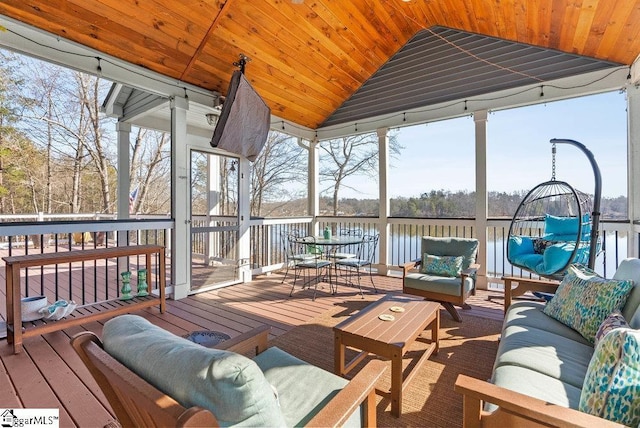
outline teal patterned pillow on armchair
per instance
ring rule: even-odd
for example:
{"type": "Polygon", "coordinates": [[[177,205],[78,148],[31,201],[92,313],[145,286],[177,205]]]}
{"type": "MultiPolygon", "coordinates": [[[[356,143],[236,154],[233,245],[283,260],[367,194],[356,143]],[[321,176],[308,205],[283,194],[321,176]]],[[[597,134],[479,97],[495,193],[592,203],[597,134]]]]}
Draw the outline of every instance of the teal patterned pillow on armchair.
{"type": "Polygon", "coordinates": [[[577,331],[591,343],[595,342],[596,333],[601,324],[613,311],[622,309],[633,286],[633,280],[618,280],[602,278],[596,273],[588,268],[576,265],[570,265],[554,296],[545,307],[543,311],[546,315],[554,318],[577,331]]]}
{"type": "Polygon", "coordinates": [[[580,397],[579,410],[591,414],[629,426],[637,427],[640,423],[640,331],[626,328],[618,328],[609,332],[599,341],[588,367],[580,397]]]}
{"type": "Polygon", "coordinates": [[[462,266],[463,258],[462,256],[437,256],[424,253],[422,263],[422,273],[451,277],[456,277],[460,275],[462,266]]]}

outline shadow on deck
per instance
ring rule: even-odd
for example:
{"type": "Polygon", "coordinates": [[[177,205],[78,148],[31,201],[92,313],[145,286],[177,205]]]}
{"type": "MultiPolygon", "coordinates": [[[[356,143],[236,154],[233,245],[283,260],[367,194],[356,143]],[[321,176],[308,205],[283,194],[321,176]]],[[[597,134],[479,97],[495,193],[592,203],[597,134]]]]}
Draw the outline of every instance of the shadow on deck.
{"type": "MultiPolygon", "coordinates": [[[[198,294],[177,301],[167,300],[167,312],[161,315],[156,307],[135,312],[167,330],[181,336],[197,330],[216,330],[234,336],[263,324],[271,325],[271,337],[278,336],[295,327],[306,323],[335,306],[362,299],[357,289],[341,285],[336,295],[329,294],[329,284],[320,283],[315,301],[310,300],[314,291],[296,286],[293,296],[289,297],[291,286],[288,280],[283,284],[281,274],[259,275],[254,281],[198,294]]],[[[5,339],[0,340],[0,408],[58,408],[60,413],[60,426],[104,426],[115,421],[110,406],[69,344],[69,339],[79,331],[90,330],[101,336],[103,322],[92,322],[80,326],[26,339],[23,352],[15,355],[5,339]]],[[[479,291],[468,301],[473,309],[461,311],[462,318],[469,315],[502,320],[502,299],[486,299],[500,293],[479,291]]],[[[379,294],[374,294],[367,280],[364,284],[364,300],[374,300],[387,293],[400,293],[402,286],[400,278],[373,276],[379,294]]],[[[5,316],[4,287],[0,291],[0,315],[5,316]]]]}

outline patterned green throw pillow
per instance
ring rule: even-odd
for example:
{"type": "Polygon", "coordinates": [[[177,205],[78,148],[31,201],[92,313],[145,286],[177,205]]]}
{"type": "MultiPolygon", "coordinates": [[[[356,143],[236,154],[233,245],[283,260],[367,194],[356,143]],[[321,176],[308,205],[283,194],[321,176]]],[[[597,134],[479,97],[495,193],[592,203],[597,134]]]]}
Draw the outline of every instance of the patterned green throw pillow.
{"type": "Polygon", "coordinates": [[[456,277],[460,275],[462,266],[463,258],[462,256],[441,256],[431,255],[427,253],[423,253],[422,272],[423,273],[441,276],[456,277]]]}
{"type": "Polygon", "coordinates": [[[624,328],[618,328],[609,332],[600,340],[590,361],[581,394],[578,410],[629,426],[637,427],[640,423],[640,331],[624,328]]]}
{"type": "Polygon", "coordinates": [[[622,309],[633,286],[633,280],[618,280],[602,278],[595,272],[585,267],[577,265],[570,265],[554,296],[545,307],[543,313],[561,322],[577,331],[590,342],[594,343],[597,330],[602,323],[613,311],[622,309]]]}

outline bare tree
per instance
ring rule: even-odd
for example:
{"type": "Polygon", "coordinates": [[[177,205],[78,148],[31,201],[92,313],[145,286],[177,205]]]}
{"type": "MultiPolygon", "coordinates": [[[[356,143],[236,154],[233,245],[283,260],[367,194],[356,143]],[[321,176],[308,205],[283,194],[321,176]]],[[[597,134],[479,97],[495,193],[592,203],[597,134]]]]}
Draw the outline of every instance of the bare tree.
{"type": "Polygon", "coordinates": [[[130,174],[131,186],[130,192],[136,195],[130,210],[135,213],[167,213],[170,209],[170,135],[163,132],[154,131],[142,128],[138,128],[134,142],[132,143],[131,154],[130,174]]]}
{"type": "Polygon", "coordinates": [[[306,170],[307,160],[305,156],[306,150],[297,144],[297,139],[276,131],[271,131],[261,152],[252,165],[250,206],[251,214],[257,216],[267,216],[281,206],[300,196],[299,187],[292,184],[306,182],[306,170]],[[264,202],[271,202],[269,212],[263,212],[264,202]]]}
{"type": "MultiPolygon", "coordinates": [[[[320,168],[320,181],[328,186],[326,190],[331,193],[333,209],[333,215],[337,217],[339,210],[339,198],[340,190],[344,188],[350,188],[357,191],[344,182],[350,177],[357,176],[370,177],[377,180],[379,154],[378,139],[377,134],[360,134],[321,142],[318,147],[321,151],[320,168]]],[[[402,148],[397,141],[395,134],[390,134],[389,139],[389,150],[392,157],[397,156],[402,148]]]]}

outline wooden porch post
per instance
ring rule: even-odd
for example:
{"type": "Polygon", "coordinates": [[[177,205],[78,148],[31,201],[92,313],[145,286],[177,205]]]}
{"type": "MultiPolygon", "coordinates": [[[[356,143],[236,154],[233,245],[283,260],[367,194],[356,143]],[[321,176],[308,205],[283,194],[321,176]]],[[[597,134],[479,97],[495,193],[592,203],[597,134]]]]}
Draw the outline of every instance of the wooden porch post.
{"type": "Polygon", "coordinates": [[[640,72],[634,73],[636,78],[631,84],[627,85],[628,142],[628,216],[630,220],[629,231],[629,236],[627,240],[627,253],[628,257],[639,257],[639,244],[638,233],[634,228],[634,222],[640,222],[640,89],[636,86],[640,81],[640,72]]]}
{"type": "Polygon", "coordinates": [[[190,162],[187,146],[187,134],[186,117],[189,106],[187,98],[175,96],[170,102],[171,116],[172,200],[171,198],[172,216],[175,221],[174,232],[172,236],[172,272],[173,298],[178,299],[186,297],[190,290],[190,243],[191,239],[190,232],[190,209],[189,166],[190,162]]]}
{"type": "Polygon", "coordinates": [[[487,226],[488,208],[487,185],[487,130],[488,110],[474,111],[475,135],[476,187],[476,214],[475,212],[476,226],[475,235],[479,242],[479,246],[477,259],[481,266],[477,276],[477,287],[480,289],[487,289],[487,256],[487,226]]]}
{"type": "Polygon", "coordinates": [[[388,193],[388,177],[389,155],[389,147],[388,128],[378,128],[377,132],[379,148],[379,228],[380,235],[379,244],[379,260],[378,273],[381,275],[386,275],[390,263],[388,259],[388,252],[390,237],[390,227],[388,223],[388,218],[390,214],[390,201],[388,193]]]}

